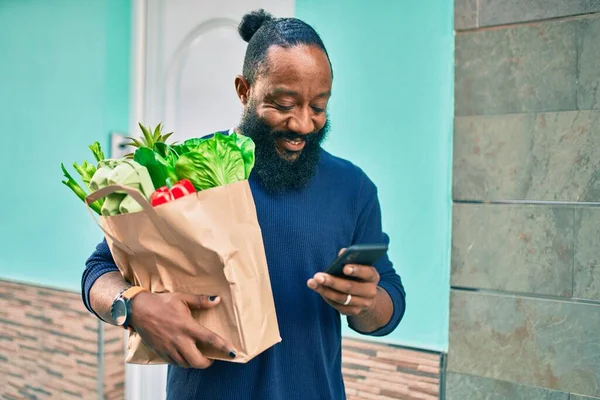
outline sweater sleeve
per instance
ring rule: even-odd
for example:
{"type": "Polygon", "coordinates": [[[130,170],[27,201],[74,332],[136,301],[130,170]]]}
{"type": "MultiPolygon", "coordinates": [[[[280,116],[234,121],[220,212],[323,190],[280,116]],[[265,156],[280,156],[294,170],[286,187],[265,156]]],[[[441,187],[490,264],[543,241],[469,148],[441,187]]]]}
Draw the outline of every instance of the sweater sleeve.
{"type": "Polygon", "coordinates": [[[118,269],[114,261],[105,238],[104,240],[97,245],[96,249],[86,261],[86,267],[83,273],[81,282],[82,290],[82,298],[85,305],[88,310],[100,318],[93,310],[90,305],[89,293],[92,286],[99,277],[109,272],[118,271],[118,269]]]}
{"type": "MultiPolygon", "coordinates": [[[[360,204],[362,204],[359,214],[356,230],[354,235],[353,244],[363,244],[382,243],[389,244],[389,237],[382,229],[382,215],[376,186],[369,178],[365,176],[360,193],[360,204]]],[[[387,253],[375,265],[380,276],[379,286],[389,294],[393,304],[393,314],[388,324],[375,331],[367,333],[358,331],[350,326],[350,328],[359,333],[371,336],[385,336],[391,333],[398,326],[404,315],[406,303],[405,302],[405,291],[400,277],[396,272],[387,253]]]]}

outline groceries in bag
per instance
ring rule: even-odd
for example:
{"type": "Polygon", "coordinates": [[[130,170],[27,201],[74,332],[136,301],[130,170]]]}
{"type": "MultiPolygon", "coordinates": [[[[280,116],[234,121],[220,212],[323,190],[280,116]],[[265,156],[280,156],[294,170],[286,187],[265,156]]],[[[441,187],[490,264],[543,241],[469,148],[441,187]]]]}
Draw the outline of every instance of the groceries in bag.
{"type": "MultiPolygon", "coordinates": [[[[143,133],[143,139],[131,139],[136,151],[120,160],[106,159],[97,143],[91,146],[96,163],[73,164],[84,185],[79,185],[62,165],[66,185],[97,214],[115,263],[126,280],[154,292],[183,292],[221,296],[219,307],[206,311],[193,311],[193,317],[202,325],[230,341],[238,351],[236,359],[226,359],[217,354],[206,353],[206,357],[244,363],[281,341],[275,310],[261,232],[251,191],[247,180],[254,164],[254,144],[250,138],[234,133],[227,135],[217,133],[211,137],[190,139],[180,144],[165,144],[170,134],[162,135],[161,124],[153,131],[140,125],[143,133]]],[[[129,334],[126,362],[140,364],[156,364],[167,363],[147,347],[135,331],[129,334]]]]}

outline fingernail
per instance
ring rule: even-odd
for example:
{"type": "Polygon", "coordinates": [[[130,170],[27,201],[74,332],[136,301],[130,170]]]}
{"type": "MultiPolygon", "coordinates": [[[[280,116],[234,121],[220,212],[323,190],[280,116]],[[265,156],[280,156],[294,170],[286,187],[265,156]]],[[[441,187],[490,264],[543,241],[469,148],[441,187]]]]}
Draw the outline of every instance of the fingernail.
{"type": "Polygon", "coordinates": [[[346,270],[346,275],[352,275],[352,274],[354,270],[354,268],[352,267],[347,267],[346,270]]]}
{"type": "Polygon", "coordinates": [[[210,302],[214,302],[216,300],[218,296],[210,296],[209,299],[210,302]]]}
{"type": "Polygon", "coordinates": [[[319,283],[324,283],[325,279],[323,275],[317,275],[316,277],[316,281],[319,283]]]}
{"type": "Polygon", "coordinates": [[[235,358],[237,354],[234,350],[231,350],[229,353],[230,358],[235,358]]]}
{"type": "Polygon", "coordinates": [[[317,287],[317,285],[314,280],[309,280],[308,285],[311,289],[316,289],[317,287]]]}

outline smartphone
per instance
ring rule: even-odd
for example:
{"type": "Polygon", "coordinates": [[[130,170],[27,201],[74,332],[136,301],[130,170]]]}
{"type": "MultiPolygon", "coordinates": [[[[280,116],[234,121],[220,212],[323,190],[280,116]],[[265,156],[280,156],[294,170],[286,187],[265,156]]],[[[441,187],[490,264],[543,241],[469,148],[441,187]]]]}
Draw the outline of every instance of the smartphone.
{"type": "Polygon", "coordinates": [[[381,257],[385,255],[388,250],[388,246],[384,244],[360,244],[348,247],[326,270],[325,272],[334,276],[351,278],[343,274],[343,267],[348,264],[355,264],[373,266],[381,257]]]}

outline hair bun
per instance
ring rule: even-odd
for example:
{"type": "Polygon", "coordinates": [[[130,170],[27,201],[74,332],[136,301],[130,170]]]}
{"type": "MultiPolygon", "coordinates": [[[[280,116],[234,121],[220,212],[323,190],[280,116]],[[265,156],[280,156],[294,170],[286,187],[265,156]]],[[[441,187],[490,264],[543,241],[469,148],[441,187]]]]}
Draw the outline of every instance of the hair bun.
{"type": "Polygon", "coordinates": [[[239,34],[245,42],[249,42],[253,36],[263,24],[273,19],[272,15],[263,9],[258,9],[260,10],[253,11],[244,15],[238,29],[239,34]]]}

